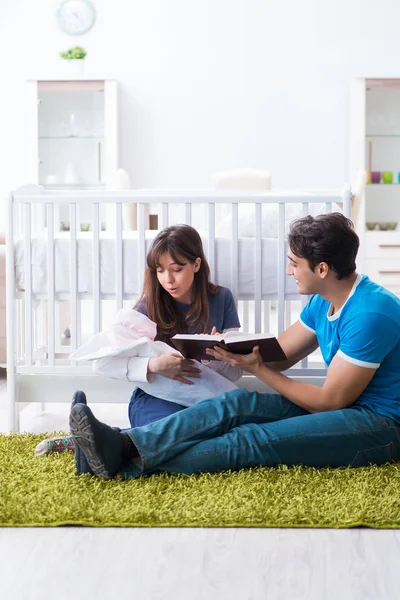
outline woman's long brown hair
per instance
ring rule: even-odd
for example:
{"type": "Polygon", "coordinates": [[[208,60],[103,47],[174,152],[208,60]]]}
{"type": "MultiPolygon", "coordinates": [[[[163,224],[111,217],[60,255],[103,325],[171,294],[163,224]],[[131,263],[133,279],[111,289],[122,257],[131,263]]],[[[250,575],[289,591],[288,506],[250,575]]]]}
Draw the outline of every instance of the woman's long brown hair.
{"type": "Polygon", "coordinates": [[[204,253],[202,242],[199,234],[193,227],[186,225],[175,225],[163,229],[154,240],[147,256],[147,266],[145,271],[143,291],[138,303],[145,299],[149,318],[157,324],[158,328],[157,338],[168,342],[174,334],[187,332],[189,324],[197,332],[206,333],[209,326],[209,311],[208,294],[216,294],[221,287],[210,282],[210,269],[204,253]],[[189,262],[194,264],[197,258],[201,259],[200,269],[194,273],[192,301],[192,305],[186,317],[178,308],[176,302],[172,297],[160,284],[157,277],[157,270],[160,266],[160,258],[164,253],[169,253],[175,262],[181,266],[189,262]]]}

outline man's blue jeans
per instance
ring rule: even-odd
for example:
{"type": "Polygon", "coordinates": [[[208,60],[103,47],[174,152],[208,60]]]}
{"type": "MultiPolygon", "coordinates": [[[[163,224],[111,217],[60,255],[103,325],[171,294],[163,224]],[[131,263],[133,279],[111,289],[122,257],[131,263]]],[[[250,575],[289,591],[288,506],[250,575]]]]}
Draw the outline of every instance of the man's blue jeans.
{"type": "Polygon", "coordinates": [[[361,406],[355,406],[340,410],[312,414],[277,394],[264,394],[238,389],[213,399],[203,401],[192,407],[145,426],[126,430],[141,455],[134,465],[125,466],[119,474],[125,478],[163,471],[189,474],[261,466],[287,465],[332,466],[362,466],[400,460],[400,426],[390,419],[361,406]]]}

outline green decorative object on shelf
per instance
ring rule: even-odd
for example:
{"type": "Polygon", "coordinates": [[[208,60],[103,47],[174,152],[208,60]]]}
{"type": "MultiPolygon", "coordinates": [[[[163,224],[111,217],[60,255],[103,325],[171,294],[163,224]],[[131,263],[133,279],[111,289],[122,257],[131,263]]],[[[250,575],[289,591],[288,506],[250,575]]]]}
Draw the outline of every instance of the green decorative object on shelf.
{"type": "Polygon", "coordinates": [[[377,225],[379,224],[376,222],[366,222],[366,224],[367,230],[372,231],[378,228],[377,225]]]}
{"type": "Polygon", "coordinates": [[[397,226],[397,222],[366,222],[366,224],[367,230],[372,231],[378,230],[379,231],[391,231],[395,230],[397,226]]]}
{"type": "Polygon", "coordinates": [[[379,230],[382,231],[391,231],[395,230],[397,226],[397,222],[378,222],[377,225],[379,230]]]}
{"type": "Polygon", "coordinates": [[[86,57],[87,53],[82,47],[76,46],[71,48],[64,52],[60,53],[61,58],[65,60],[82,60],[86,57]]]}
{"type": "Polygon", "coordinates": [[[382,182],[385,184],[391,184],[393,181],[393,172],[389,171],[391,172],[387,171],[388,172],[383,171],[382,174],[382,182]]]}

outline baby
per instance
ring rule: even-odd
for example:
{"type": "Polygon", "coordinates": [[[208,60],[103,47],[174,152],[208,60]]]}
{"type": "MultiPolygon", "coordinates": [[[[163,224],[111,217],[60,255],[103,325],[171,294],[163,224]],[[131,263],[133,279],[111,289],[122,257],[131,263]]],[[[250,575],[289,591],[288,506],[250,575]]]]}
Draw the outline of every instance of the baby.
{"type": "MultiPolygon", "coordinates": [[[[110,328],[94,336],[86,343],[73,353],[70,358],[79,361],[93,361],[93,367],[95,372],[107,373],[107,366],[115,358],[126,361],[127,380],[137,383],[129,378],[129,359],[135,357],[155,357],[165,354],[180,354],[178,350],[161,341],[153,341],[157,333],[157,325],[146,316],[136,310],[128,309],[121,309],[114,318],[110,328]]],[[[168,378],[158,374],[149,374],[147,382],[140,381],[140,388],[146,392],[161,399],[178,403],[186,407],[191,406],[200,401],[217,396],[237,388],[236,385],[220,374],[201,362],[196,362],[196,366],[200,371],[200,378],[193,378],[193,385],[186,385],[176,380],[168,378]]],[[[71,436],[46,438],[35,447],[35,455],[39,456],[53,452],[62,452],[66,450],[74,451],[74,445],[71,436]]]]}

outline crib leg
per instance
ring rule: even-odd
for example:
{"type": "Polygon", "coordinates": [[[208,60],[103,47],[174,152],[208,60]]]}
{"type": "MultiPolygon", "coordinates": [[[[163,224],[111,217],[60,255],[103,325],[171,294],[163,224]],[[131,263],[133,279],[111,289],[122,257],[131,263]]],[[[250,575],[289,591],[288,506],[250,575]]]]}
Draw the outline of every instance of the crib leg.
{"type": "Polygon", "coordinates": [[[45,411],[45,404],[42,402],[38,402],[40,403],[36,403],[36,416],[42,416],[44,411],[45,411]]]}
{"type": "Polygon", "coordinates": [[[15,432],[18,433],[20,432],[20,410],[19,403],[16,401],[15,403],[14,412],[15,432]]]}
{"type": "Polygon", "coordinates": [[[19,406],[17,400],[17,391],[15,381],[15,374],[8,369],[7,378],[7,402],[8,408],[7,415],[8,419],[7,428],[10,433],[19,432],[19,406]]]}

